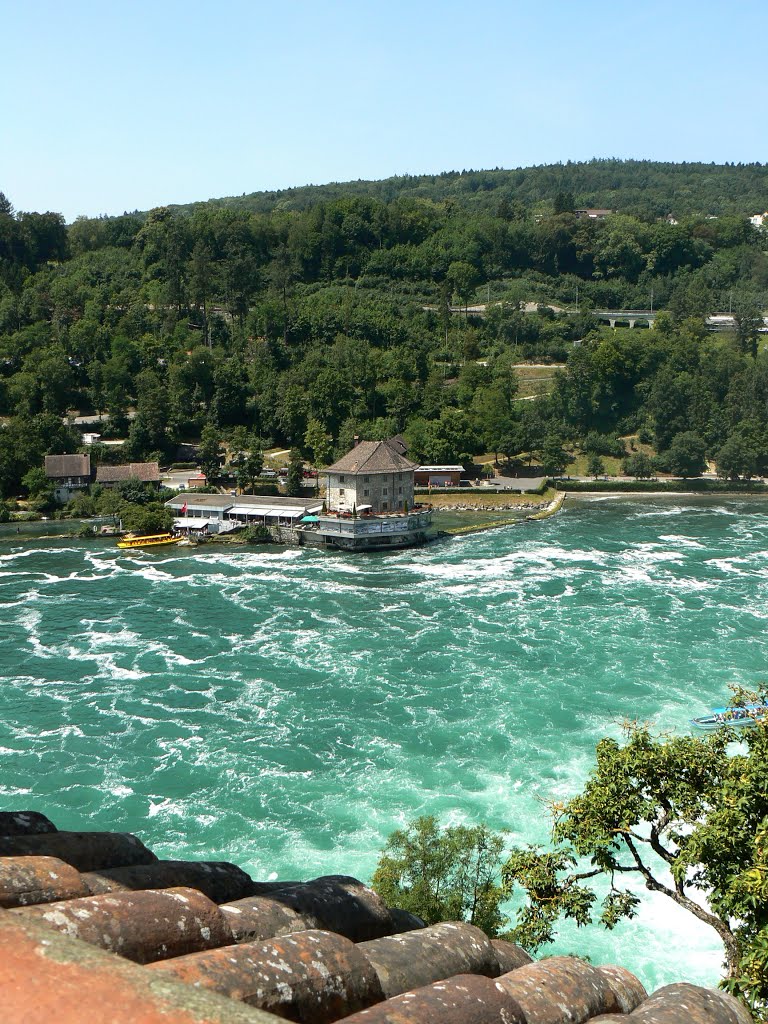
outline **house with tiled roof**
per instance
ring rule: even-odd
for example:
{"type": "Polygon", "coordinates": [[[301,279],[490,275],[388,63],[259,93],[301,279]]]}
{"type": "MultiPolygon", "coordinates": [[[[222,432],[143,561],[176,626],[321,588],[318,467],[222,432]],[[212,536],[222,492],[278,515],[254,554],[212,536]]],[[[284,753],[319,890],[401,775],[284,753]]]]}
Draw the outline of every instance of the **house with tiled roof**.
{"type": "Polygon", "coordinates": [[[669,985],[649,995],[639,980],[621,966],[594,964],[576,957],[558,956],[535,962],[520,946],[491,938],[465,921],[429,925],[408,913],[386,905],[374,891],[350,876],[330,875],[306,881],[256,881],[231,862],[160,860],[137,836],[128,833],[59,831],[41,812],[0,812],[0,1002],[3,1024],[278,1024],[286,1020],[311,1024],[652,1024],[751,1024],[752,1018],[742,1005],[722,991],[682,983],[669,985]]]}
{"type": "Polygon", "coordinates": [[[56,501],[63,503],[67,502],[75,492],[87,488],[91,481],[91,459],[89,454],[63,454],[45,456],[44,463],[44,469],[46,477],[54,486],[54,496],[56,501]]]}
{"type": "Polygon", "coordinates": [[[150,483],[159,487],[161,480],[159,464],[155,462],[133,463],[122,465],[99,465],[96,470],[96,483],[107,488],[111,488],[122,482],[130,480],[143,483],[150,483]]]}
{"type": "Polygon", "coordinates": [[[323,472],[326,479],[326,499],[328,510],[335,512],[370,510],[374,513],[400,511],[413,506],[414,473],[416,466],[387,441],[358,441],[350,451],[323,472]]]}

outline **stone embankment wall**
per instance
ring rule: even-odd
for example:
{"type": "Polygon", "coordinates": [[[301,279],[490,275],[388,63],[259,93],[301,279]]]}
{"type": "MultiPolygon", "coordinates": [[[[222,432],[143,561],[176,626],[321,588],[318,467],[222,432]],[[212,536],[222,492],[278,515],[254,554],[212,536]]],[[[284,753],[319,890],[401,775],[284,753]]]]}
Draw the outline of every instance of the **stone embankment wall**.
{"type": "Polygon", "coordinates": [[[435,508],[435,512],[459,512],[463,513],[513,511],[530,512],[545,508],[548,502],[540,501],[522,502],[503,504],[495,504],[467,503],[457,502],[453,504],[441,504],[435,508]]]}

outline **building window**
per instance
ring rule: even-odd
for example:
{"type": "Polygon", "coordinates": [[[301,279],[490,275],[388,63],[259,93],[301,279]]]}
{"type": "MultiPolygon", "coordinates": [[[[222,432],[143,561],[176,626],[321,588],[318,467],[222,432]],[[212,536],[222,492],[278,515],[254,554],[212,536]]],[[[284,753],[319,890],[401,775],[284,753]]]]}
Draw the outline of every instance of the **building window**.
{"type": "Polygon", "coordinates": [[[399,473],[398,476],[398,480],[402,480],[402,473],[399,473]]]}
{"type": "Polygon", "coordinates": [[[399,487],[398,492],[401,496],[403,492],[403,491],[402,487],[399,487]]]}
{"type": "Polygon", "coordinates": [[[369,482],[369,476],[364,476],[363,480],[365,484],[369,482]]]}
{"type": "Polygon", "coordinates": [[[369,489],[364,489],[364,491],[363,493],[365,497],[368,497],[369,495],[369,489]]]}
{"type": "Polygon", "coordinates": [[[382,489],[382,494],[386,496],[388,494],[388,490],[386,487],[382,489]]]}
{"type": "Polygon", "coordinates": [[[388,508],[388,503],[385,501],[383,501],[381,507],[382,507],[382,511],[386,511],[388,508]]]}
{"type": "Polygon", "coordinates": [[[340,487],[339,492],[340,497],[345,495],[345,489],[340,487]]]}
{"type": "Polygon", "coordinates": [[[345,482],[345,477],[344,475],[340,475],[339,478],[339,483],[341,484],[345,482]]]}

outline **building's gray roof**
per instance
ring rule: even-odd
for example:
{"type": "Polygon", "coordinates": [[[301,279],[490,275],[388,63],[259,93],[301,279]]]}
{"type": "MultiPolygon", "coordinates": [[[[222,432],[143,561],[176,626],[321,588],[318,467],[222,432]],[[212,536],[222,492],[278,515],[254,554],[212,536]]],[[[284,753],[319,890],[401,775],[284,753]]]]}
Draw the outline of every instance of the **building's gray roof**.
{"type": "Polygon", "coordinates": [[[133,463],[125,465],[98,465],[96,472],[96,483],[111,483],[129,480],[137,480],[141,482],[160,482],[160,471],[158,462],[148,462],[146,463],[133,463]]]}
{"type": "Polygon", "coordinates": [[[750,1014],[728,994],[683,983],[666,986],[649,997],[639,980],[620,966],[596,966],[575,956],[555,956],[536,963],[518,945],[488,938],[479,928],[459,921],[426,926],[411,914],[388,907],[374,891],[350,876],[328,875],[308,881],[257,882],[232,863],[161,860],[134,835],[108,832],[61,832],[38,812],[2,812],[0,818],[0,996],[4,1022],[55,1021],[61,1024],[134,1024],[139,1021],[175,1024],[278,1024],[286,1019],[314,1024],[578,1024],[590,1021],[642,1024],[751,1024],[750,1014]]]}
{"type": "Polygon", "coordinates": [[[182,492],[165,502],[166,507],[177,509],[182,507],[186,504],[188,508],[212,508],[222,510],[226,510],[236,506],[246,506],[258,510],[263,508],[270,509],[276,509],[284,507],[290,509],[301,508],[308,510],[322,507],[322,502],[316,498],[309,499],[297,497],[258,495],[192,494],[182,492]]]}
{"type": "Polygon", "coordinates": [[[374,473],[411,472],[416,468],[416,464],[407,459],[401,454],[387,441],[361,441],[342,458],[322,472],[329,473],[369,474],[374,473]]]}
{"type": "Polygon", "coordinates": [[[50,479],[74,477],[90,477],[91,470],[90,454],[64,454],[45,456],[45,474],[50,479]]]}

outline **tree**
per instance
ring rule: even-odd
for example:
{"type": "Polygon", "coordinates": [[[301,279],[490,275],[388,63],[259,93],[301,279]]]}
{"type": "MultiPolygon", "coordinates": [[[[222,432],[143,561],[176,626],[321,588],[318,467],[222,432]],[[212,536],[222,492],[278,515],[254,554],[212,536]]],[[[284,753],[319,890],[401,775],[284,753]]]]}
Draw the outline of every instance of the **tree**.
{"type": "Polygon", "coordinates": [[[753,301],[745,300],[739,303],[734,313],[736,328],[737,341],[741,352],[756,358],[758,347],[759,331],[764,328],[763,312],[759,304],[753,301]]]}
{"type": "Polygon", "coordinates": [[[559,191],[555,196],[553,204],[553,211],[555,215],[567,213],[573,213],[575,206],[575,200],[572,192],[566,191],[559,191]]]}
{"type": "Polygon", "coordinates": [[[123,528],[137,535],[142,536],[168,532],[173,528],[173,512],[160,503],[151,503],[146,505],[139,505],[127,504],[122,506],[120,512],[123,528]]]}
{"type": "Polygon", "coordinates": [[[143,458],[150,452],[164,449],[167,443],[168,399],[167,390],[158,376],[154,371],[144,370],[136,377],[138,392],[137,412],[129,430],[129,446],[132,457],[143,458]]]}
{"type": "Polygon", "coordinates": [[[54,505],[54,487],[51,481],[46,475],[45,470],[40,467],[33,467],[23,477],[21,483],[27,491],[29,498],[28,503],[29,507],[36,511],[44,511],[54,505]]]}
{"type": "Polygon", "coordinates": [[[547,476],[560,476],[571,460],[571,456],[564,450],[562,438],[558,434],[550,433],[545,438],[540,453],[542,469],[547,476]]]}
{"type": "Polygon", "coordinates": [[[669,471],[672,475],[686,478],[700,475],[706,468],[705,453],[706,447],[702,438],[696,433],[692,431],[687,431],[675,435],[666,456],[669,471]]]}
{"type": "Polygon", "coordinates": [[[625,458],[622,462],[622,473],[627,476],[631,476],[637,479],[649,479],[652,475],[653,469],[650,457],[645,452],[638,452],[625,458]]]}
{"type": "Polygon", "coordinates": [[[258,477],[262,472],[264,461],[262,440],[257,435],[249,435],[245,427],[238,427],[231,433],[230,444],[231,462],[235,469],[238,485],[243,492],[248,488],[252,490],[258,477]]]}
{"type": "Polygon", "coordinates": [[[219,476],[223,454],[221,444],[221,437],[219,431],[211,425],[207,425],[203,429],[201,436],[201,441],[198,451],[198,458],[201,469],[210,483],[219,476]]]}
{"type": "Polygon", "coordinates": [[[605,464],[603,458],[597,454],[593,454],[589,457],[588,464],[588,474],[596,478],[605,473],[605,464]]]}
{"type": "Polygon", "coordinates": [[[302,457],[300,451],[294,448],[290,452],[286,488],[289,496],[296,496],[300,495],[303,482],[303,474],[304,466],[302,457]]]}
{"type": "MultiPolygon", "coordinates": [[[[729,754],[730,729],[704,736],[654,737],[646,726],[627,725],[623,745],[612,739],[601,740],[596,751],[596,764],[582,793],[564,803],[552,803],[554,849],[516,848],[501,871],[508,896],[520,885],[528,901],[518,912],[513,938],[532,950],[553,940],[557,920],[562,916],[584,926],[597,920],[608,929],[636,913],[640,898],[624,886],[624,880],[638,879],[651,891],[661,893],[717,932],[725,951],[725,986],[765,1018],[768,1004],[768,725],[761,723],[743,733],[746,751],[729,754]],[[590,884],[599,877],[608,882],[608,893],[600,899],[590,884]]],[[[751,694],[737,691],[735,701],[765,703],[768,693],[751,694]]]]}
{"type": "Polygon", "coordinates": [[[322,466],[330,464],[333,448],[333,439],[318,420],[312,418],[308,423],[304,439],[304,444],[311,453],[314,466],[322,466]]]}
{"type": "Polygon", "coordinates": [[[766,464],[768,453],[768,440],[765,429],[758,420],[749,419],[741,422],[715,454],[715,461],[718,475],[726,479],[735,480],[742,476],[748,479],[763,471],[766,464]]]}
{"type": "Polygon", "coordinates": [[[497,936],[509,920],[499,911],[504,892],[499,884],[499,872],[504,846],[504,836],[483,825],[473,827],[451,826],[441,829],[435,816],[422,816],[390,836],[372,879],[372,887],[388,905],[407,910],[430,924],[446,921],[466,920],[482,929],[491,936],[497,936]]]}

